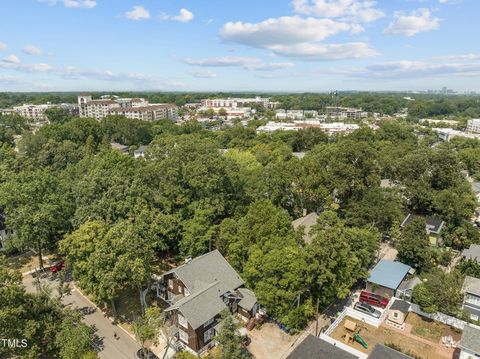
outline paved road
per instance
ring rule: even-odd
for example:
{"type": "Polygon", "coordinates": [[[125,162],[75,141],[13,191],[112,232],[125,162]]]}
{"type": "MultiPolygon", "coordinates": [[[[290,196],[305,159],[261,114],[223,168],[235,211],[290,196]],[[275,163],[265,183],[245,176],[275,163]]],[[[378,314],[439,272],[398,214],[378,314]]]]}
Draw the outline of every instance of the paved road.
{"type": "MultiPolygon", "coordinates": [[[[100,358],[107,359],[132,359],[136,358],[136,353],[140,347],[135,340],[122,329],[111,322],[109,318],[105,317],[102,312],[94,307],[92,303],[76,290],[73,288],[71,294],[63,298],[64,304],[73,308],[83,309],[91,312],[85,315],[84,322],[89,325],[94,325],[97,331],[96,333],[99,338],[99,344],[97,347],[100,358]],[[114,339],[114,332],[119,336],[118,340],[114,339]]],[[[29,274],[23,276],[23,281],[28,291],[34,292],[36,290],[34,278],[29,274]]],[[[41,281],[47,283],[53,288],[59,283],[49,276],[41,281]]],[[[53,295],[57,294],[54,288],[53,295]]]]}

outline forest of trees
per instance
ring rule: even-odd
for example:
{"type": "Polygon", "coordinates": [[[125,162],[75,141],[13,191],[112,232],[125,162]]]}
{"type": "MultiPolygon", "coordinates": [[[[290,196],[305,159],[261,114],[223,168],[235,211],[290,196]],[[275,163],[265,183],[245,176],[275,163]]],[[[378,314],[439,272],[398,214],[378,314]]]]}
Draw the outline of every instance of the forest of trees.
{"type": "Polygon", "coordinates": [[[399,226],[406,213],[440,216],[446,223],[444,237],[445,246],[460,250],[473,243],[480,243],[479,231],[469,222],[477,203],[469,184],[461,172],[464,168],[476,174],[480,166],[474,157],[480,146],[478,142],[432,144],[433,135],[415,136],[412,123],[383,122],[377,132],[365,127],[349,135],[331,138],[316,129],[256,135],[254,124],[245,128],[240,125],[212,133],[194,121],[178,125],[165,121],[150,123],[118,117],[101,120],[62,117],[34,133],[26,131],[27,126],[19,117],[3,116],[0,120],[0,208],[5,212],[6,225],[16,233],[7,243],[8,250],[33,249],[40,257],[43,251],[59,252],[66,259],[79,286],[99,303],[104,303],[113,309],[121,291],[127,288],[138,292],[140,301],[158,261],[201,255],[216,247],[239,272],[269,313],[290,327],[300,329],[314,316],[317,302],[321,307],[348,295],[353,285],[366,277],[382,240],[389,239],[396,243],[402,259],[426,274],[445,258],[444,249],[420,244],[425,232],[420,221],[401,233],[399,226]],[[312,232],[312,243],[303,243],[301,230],[295,232],[290,224],[305,211],[320,213],[312,232]],[[146,160],[139,160],[111,149],[110,142],[119,142],[133,149],[142,144],[149,145],[146,160]],[[397,185],[393,188],[380,188],[380,181],[387,178],[397,185]],[[293,156],[292,151],[308,151],[303,160],[293,156]],[[21,138],[15,146],[14,136],[20,134],[21,138]]]}

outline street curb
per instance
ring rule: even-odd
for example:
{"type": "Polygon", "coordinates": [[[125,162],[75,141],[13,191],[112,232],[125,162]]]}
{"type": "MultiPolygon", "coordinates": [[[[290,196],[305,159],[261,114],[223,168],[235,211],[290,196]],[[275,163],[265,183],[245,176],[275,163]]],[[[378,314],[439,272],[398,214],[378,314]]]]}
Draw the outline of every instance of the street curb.
{"type": "Polygon", "coordinates": [[[75,284],[76,283],[72,282],[73,289],[77,291],[82,297],[92,305],[95,309],[104,314],[104,318],[105,317],[111,321],[115,326],[119,328],[123,331],[129,336],[138,344],[138,342],[134,335],[120,325],[114,323],[115,320],[111,317],[106,315],[105,314],[100,308],[85,295],[83,293],[75,284]]]}

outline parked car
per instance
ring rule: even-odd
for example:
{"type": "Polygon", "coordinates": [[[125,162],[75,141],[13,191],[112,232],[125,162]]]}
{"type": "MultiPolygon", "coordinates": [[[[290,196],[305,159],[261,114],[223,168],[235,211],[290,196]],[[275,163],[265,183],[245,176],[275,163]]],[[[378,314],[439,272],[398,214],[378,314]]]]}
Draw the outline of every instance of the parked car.
{"type": "Polygon", "coordinates": [[[363,313],[371,316],[376,318],[380,318],[381,314],[382,313],[378,310],[377,310],[370,305],[366,303],[363,303],[359,302],[355,304],[354,309],[363,313]]]}
{"type": "Polygon", "coordinates": [[[141,349],[140,348],[137,352],[137,357],[141,359],[159,359],[153,352],[147,349],[146,351],[146,355],[145,355],[143,350],[141,349]]]}
{"type": "Polygon", "coordinates": [[[362,291],[360,295],[359,301],[363,303],[366,303],[377,307],[384,308],[388,305],[389,301],[388,299],[382,296],[366,291],[362,291]]]}
{"type": "Polygon", "coordinates": [[[64,261],[59,261],[55,263],[50,267],[50,271],[53,273],[56,273],[62,270],[64,266],[64,261]]]}

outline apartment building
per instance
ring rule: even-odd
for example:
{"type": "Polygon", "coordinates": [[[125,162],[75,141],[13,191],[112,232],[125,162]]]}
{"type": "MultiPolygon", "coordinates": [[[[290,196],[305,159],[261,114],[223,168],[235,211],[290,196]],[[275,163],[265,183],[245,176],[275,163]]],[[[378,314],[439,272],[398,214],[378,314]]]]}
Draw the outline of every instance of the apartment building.
{"type": "Polygon", "coordinates": [[[334,118],[359,120],[360,119],[368,116],[368,113],[363,111],[362,109],[358,109],[345,107],[327,106],[326,109],[326,113],[327,117],[331,117],[334,118]]]}
{"type": "Polygon", "coordinates": [[[171,104],[150,104],[146,99],[140,98],[120,98],[112,96],[104,96],[100,99],[93,100],[91,95],[85,94],[78,95],[78,104],[80,117],[86,117],[98,119],[102,119],[110,115],[121,115],[128,118],[149,121],[156,121],[162,119],[170,119],[174,121],[178,119],[178,106],[171,104]]]}
{"type": "Polygon", "coordinates": [[[473,133],[480,133],[480,119],[472,119],[468,121],[467,124],[466,132],[473,133]]]}
{"type": "Polygon", "coordinates": [[[227,108],[247,107],[253,105],[261,105],[265,108],[270,109],[275,109],[279,104],[279,102],[273,102],[268,98],[257,97],[253,98],[237,98],[215,99],[206,99],[202,100],[202,107],[211,108],[222,108],[229,109],[227,108]]]}
{"type": "Polygon", "coordinates": [[[16,113],[23,117],[31,122],[40,122],[47,121],[48,119],[45,112],[50,109],[55,108],[60,108],[66,110],[69,114],[74,115],[78,114],[78,106],[74,104],[68,104],[64,103],[60,104],[54,104],[49,103],[45,104],[36,105],[32,104],[24,104],[20,106],[13,107],[13,109],[7,111],[11,113],[16,113]]]}
{"type": "Polygon", "coordinates": [[[132,119],[136,119],[146,121],[157,121],[163,119],[169,119],[174,120],[178,119],[178,110],[177,106],[173,105],[165,104],[153,104],[144,106],[122,107],[114,107],[109,110],[109,115],[122,115],[128,118],[132,119]]]}

